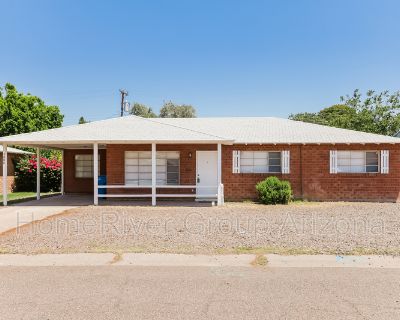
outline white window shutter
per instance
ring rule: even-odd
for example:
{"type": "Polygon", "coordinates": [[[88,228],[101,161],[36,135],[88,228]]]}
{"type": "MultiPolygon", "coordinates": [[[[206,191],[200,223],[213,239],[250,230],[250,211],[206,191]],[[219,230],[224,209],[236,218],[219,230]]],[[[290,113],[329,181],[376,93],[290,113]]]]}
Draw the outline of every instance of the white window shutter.
{"type": "Polygon", "coordinates": [[[389,151],[387,150],[381,150],[381,173],[384,174],[388,174],[389,172],[389,151]]]}
{"type": "Polygon", "coordinates": [[[282,174],[289,174],[290,172],[290,151],[288,150],[286,150],[281,152],[281,158],[282,174]]]}
{"type": "Polygon", "coordinates": [[[332,174],[336,174],[338,172],[337,167],[337,151],[335,150],[330,150],[330,173],[332,174]]]}
{"type": "Polygon", "coordinates": [[[233,158],[232,156],[233,161],[233,165],[232,170],[233,173],[240,173],[240,151],[234,150],[233,153],[233,158]]]}

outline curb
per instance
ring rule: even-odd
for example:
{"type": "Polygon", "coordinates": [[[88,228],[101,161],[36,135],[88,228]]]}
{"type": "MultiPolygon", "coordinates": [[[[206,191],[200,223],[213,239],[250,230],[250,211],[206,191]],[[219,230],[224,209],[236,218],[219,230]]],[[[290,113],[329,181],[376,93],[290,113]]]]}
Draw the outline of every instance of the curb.
{"type": "Polygon", "coordinates": [[[328,255],[307,255],[285,256],[273,254],[267,254],[268,262],[268,267],[304,268],[378,268],[400,268],[400,257],[394,256],[384,256],[372,255],[358,256],[328,255]]]}
{"type": "MultiPolygon", "coordinates": [[[[255,263],[257,256],[252,254],[234,255],[194,255],[153,253],[149,254],[143,253],[127,253],[123,254],[105,253],[78,253],[74,254],[47,254],[31,255],[9,254],[0,254],[0,267],[15,266],[37,267],[60,266],[129,266],[154,267],[158,266],[169,267],[260,267],[255,263]]],[[[384,256],[346,256],[324,255],[307,255],[285,256],[273,254],[268,254],[263,256],[267,259],[266,265],[261,267],[272,268],[396,268],[400,268],[400,257],[384,256]]]]}

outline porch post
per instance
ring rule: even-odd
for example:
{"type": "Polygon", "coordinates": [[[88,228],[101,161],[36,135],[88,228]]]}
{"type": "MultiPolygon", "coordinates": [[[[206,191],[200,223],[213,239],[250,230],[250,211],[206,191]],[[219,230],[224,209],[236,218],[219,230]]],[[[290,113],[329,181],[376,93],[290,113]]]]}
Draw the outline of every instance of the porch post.
{"type": "Polygon", "coordinates": [[[7,206],[7,184],[8,170],[7,165],[8,167],[7,154],[7,144],[3,144],[3,158],[2,162],[3,168],[2,172],[3,176],[3,186],[2,184],[3,192],[3,206],[7,206]]]}
{"type": "Polygon", "coordinates": [[[93,179],[94,191],[93,189],[94,195],[94,205],[98,205],[98,143],[94,143],[93,146],[93,179]]]}
{"type": "Polygon", "coordinates": [[[152,151],[151,155],[152,163],[152,206],[155,206],[156,204],[156,167],[156,144],[154,143],[152,143],[152,151]]]}
{"type": "Polygon", "coordinates": [[[222,197],[223,197],[221,186],[222,180],[222,147],[221,143],[218,143],[217,150],[217,194],[217,205],[222,205],[223,201],[222,197]]]}
{"type": "Polygon", "coordinates": [[[61,165],[61,195],[64,195],[64,148],[61,152],[61,162],[62,160],[61,165]]]}
{"type": "Polygon", "coordinates": [[[36,185],[37,183],[36,198],[38,200],[40,200],[40,175],[41,171],[40,166],[40,148],[37,148],[36,151],[36,185]]]}

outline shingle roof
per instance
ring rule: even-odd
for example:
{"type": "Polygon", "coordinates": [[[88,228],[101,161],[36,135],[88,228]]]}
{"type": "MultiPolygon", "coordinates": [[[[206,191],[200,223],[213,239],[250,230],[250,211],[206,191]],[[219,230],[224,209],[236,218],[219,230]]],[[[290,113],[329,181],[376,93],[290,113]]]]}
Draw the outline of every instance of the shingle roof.
{"type": "Polygon", "coordinates": [[[308,123],[281,118],[263,117],[232,117],[230,118],[192,118],[188,119],[180,118],[158,118],[154,121],[176,125],[181,127],[194,128],[200,131],[228,138],[233,139],[235,143],[281,143],[285,144],[289,143],[293,144],[314,143],[326,144],[337,143],[400,143],[399,139],[393,137],[362,132],[308,123]]]}
{"type": "MultiPolygon", "coordinates": [[[[31,154],[33,153],[29,152],[22,150],[14,148],[8,147],[7,146],[7,151],[8,153],[17,154],[31,154]]],[[[0,145],[0,153],[4,152],[3,151],[3,147],[4,146],[0,145]]]]}
{"type": "Polygon", "coordinates": [[[251,143],[302,144],[379,143],[400,143],[400,139],[393,137],[342,129],[279,118],[262,117],[246,118],[242,117],[234,118],[159,118],[149,119],[133,116],[128,116],[120,118],[116,118],[43,131],[0,138],[0,143],[4,142],[16,144],[40,144],[47,145],[97,142],[102,143],[147,143],[151,142],[164,143],[172,143],[176,142],[183,143],[251,143]]]}
{"type": "Polygon", "coordinates": [[[97,142],[101,143],[114,142],[122,142],[120,143],[132,142],[140,143],[157,141],[161,143],[172,143],[177,141],[184,142],[191,142],[202,143],[227,141],[225,138],[208,133],[199,131],[194,128],[185,128],[177,126],[173,124],[161,123],[144,118],[133,116],[126,116],[82,124],[47,130],[4,137],[0,138],[0,143],[4,142],[17,144],[19,143],[24,144],[32,142],[46,144],[61,143],[74,143],[97,142]]]}

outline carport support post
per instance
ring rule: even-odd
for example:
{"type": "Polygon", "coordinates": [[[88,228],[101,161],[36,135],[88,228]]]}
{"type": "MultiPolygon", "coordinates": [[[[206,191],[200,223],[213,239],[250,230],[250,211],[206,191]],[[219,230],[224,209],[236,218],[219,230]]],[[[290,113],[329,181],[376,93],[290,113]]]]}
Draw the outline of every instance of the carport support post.
{"type": "Polygon", "coordinates": [[[98,205],[98,143],[94,143],[93,146],[93,174],[94,192],[94,205],[98,205]]]}
{"type": "Polygon", "coordinates": [[[217,205],[222,205],[221,182],[222,184],[222,146],[220,142],[217,147],[217,182],[218,186],[217,189],[217,205]]]}
{"type": "Polygon", "coordinates": [[[152,151],[151,155],[152,163],[152,206],[155,206],[156,204],[156,167],[156,144],[154,143],[152,143],[152,151]]]}
{"type": "Polygon", "coordinates": [[[217,178],[218,188],[217,203],[219,206],[222,205],[222,201],[221,196],[222,198],[221,189],[221,185],[222,177],[221,173],[222,161],[222,146],[219,142],[218,144],[217,151],[217,178]]]}
{"type": "Polygon", "coordinates": [[[61,153],[61,162],[62,160],[61,165],[61,195],[64,195],[64,150],[62,150],[61,153]]]}
{"type": "Polygon", "coordinates": [[[7,165],[8,167],[7,154],[7,144],[3,144],[3,157],[2,161],[3,168],[2,172],[3,176],[3,186],[2,184],[3,192],[3,206],[7,206],[7,184],[8,170],[7,165]]]}
{"type": "Polygon", "coordinates": [[[36,151],[36,182],[37,186],[36,197],[37,200],[40,200],[40,148],[37,148],[36,151]]]}

